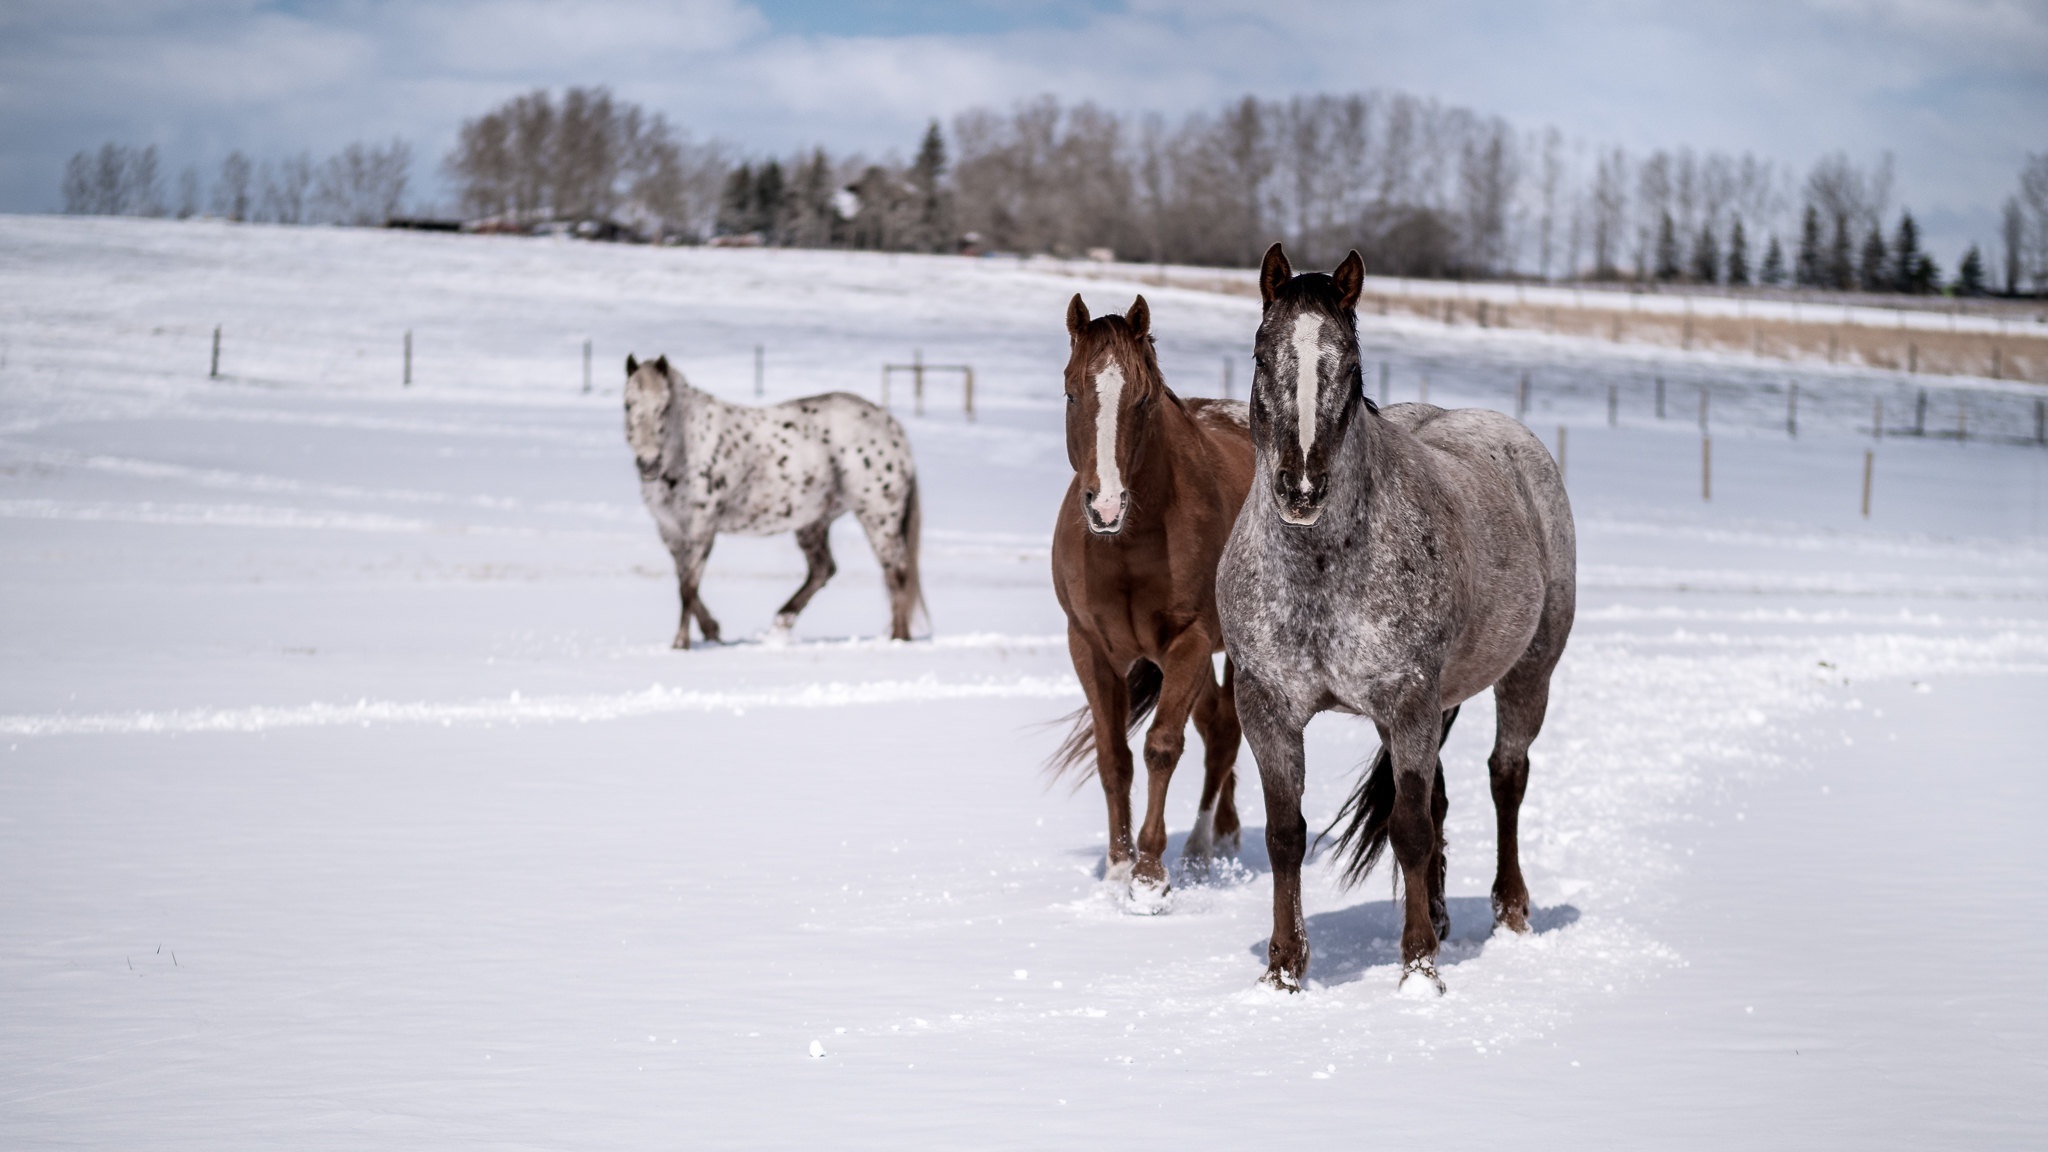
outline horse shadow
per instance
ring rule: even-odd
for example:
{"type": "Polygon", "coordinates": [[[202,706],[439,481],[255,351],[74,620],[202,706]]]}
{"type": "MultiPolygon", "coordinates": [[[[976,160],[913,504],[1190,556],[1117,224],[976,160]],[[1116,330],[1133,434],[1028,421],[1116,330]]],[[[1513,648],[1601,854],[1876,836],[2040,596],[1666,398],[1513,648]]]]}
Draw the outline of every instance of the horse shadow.
{"type": "MultiPolygon", "coordinates": [[[[1309,977],[1328,986],[1358,981],[1369,968],[1400,965],[1404,910],[1402,902],[1390,898],[1308,916],[1306,922],[1311,957],[1309,977]]],[[[1452,932],[1441,944],[1437,958],[1438,967],[1454,965],[1477,956],[1495,929],[1490,897],[1449,897],[1447,905],[1452,932]]],[[[1580,919],[1579,909],[1568,904],[1530,910],[1530,930],[1539,936],[1568,926],[1580,919]]],[[[1261,963],[1267,959],[1269,939],[1261,939],[1248,949],[1261,963]]]]}

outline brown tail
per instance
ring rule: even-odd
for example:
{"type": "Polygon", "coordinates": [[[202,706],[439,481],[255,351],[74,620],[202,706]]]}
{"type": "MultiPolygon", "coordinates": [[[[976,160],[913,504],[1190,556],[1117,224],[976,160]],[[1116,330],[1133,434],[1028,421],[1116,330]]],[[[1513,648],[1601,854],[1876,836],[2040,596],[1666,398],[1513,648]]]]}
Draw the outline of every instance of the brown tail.
{"type": "MultiPolygon", "coordinates": [[[[1047,765],[1048,772],[1056,778],[1076,769],[1081,770],[1076,782],[1077,788],[1095,773],[1097,761],[1093,715],[1086,703],[1064,719],[1071,724],[1069,733],[1047,765]]],[[[1153,711],[1158,701],[1163,683],[1163,673],[1159,666],[1147,660],[1138,660],[1127,673],[1127,686],[1130,702],[1126,736],[1136,733],[1153,711]]]]}
{"type": "Polygon", "coordinates": [[[931,618],[921,590],[920,564],[919,557],[921,545],[921,506],[917,476],[913,474],[909,479],[905,510],[900,534],[905,550],[907,588],[915,603],[917,612],[923,615],[927,630],[931,628],[931,618]]]}
{"type": "MultiPolygon", "coordinates": [[[[1346,825],[1332,850],[1340,859],[1348,852],[1350,857],[1341,870],[1345,887],[1355,886],[1366,878],[1382,856],[1390,836],[1390,823],[1396,796],[1395,778],[1389,749],[1383,745],[1377,752],[1352,795],[1330,824],[1318,838],[1318,843],[1340,824],[1346,825]]],[[[1458,715],[1458,708],[1454,707],[1443,714],[1440,744],[1446,739],[1458,715]]],[[[1435,788],[1441,789],[1445,786],[1440,758],[1435,769],[1435,788]]]]}

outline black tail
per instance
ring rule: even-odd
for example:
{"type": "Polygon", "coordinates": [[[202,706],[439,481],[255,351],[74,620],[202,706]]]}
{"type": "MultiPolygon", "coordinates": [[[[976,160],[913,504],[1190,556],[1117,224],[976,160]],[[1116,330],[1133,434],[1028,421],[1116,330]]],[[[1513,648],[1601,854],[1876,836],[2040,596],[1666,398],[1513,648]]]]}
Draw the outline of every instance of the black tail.
{"type": "MultiPolygon", "coordinates": [[[[1341,824],[1345,826],[1332,851],[1340,857],[1350,853],[1341,875],[1347,888],[1362,882],[1377,864],[1387,845],[1396,793],[1394,773],[1389,750],[1383,743],[1362,775],[1359,785],[1331,823],[1318,838],[1318,842],[1341,824]]],[[[1458,707],[1444,712],[1439,744],[1448,737],[1458,714],[1458,707]]],[[[1435,788],[1442,789],[1445,785],[1440,757],[1435,768],[1435,788]]]]}
{"type": "MultiPolygon", "coordinates": [[[[1082,771],[1076,782],[1077,788],[1096,772],[1097,756],[1092,710],[1085,704],[1065,719],[1071,724],[1070,731],[1048,764],[1048,773],[1057,778],[1077,768],[1082,771]]],[[[1158,701],[1163,683],[1163,672],[1155,663],[1140,659],[1127,672],[1127,685],[1130,702],[1126,736],[1136,733],[1153,711],[1158,701]]]]}

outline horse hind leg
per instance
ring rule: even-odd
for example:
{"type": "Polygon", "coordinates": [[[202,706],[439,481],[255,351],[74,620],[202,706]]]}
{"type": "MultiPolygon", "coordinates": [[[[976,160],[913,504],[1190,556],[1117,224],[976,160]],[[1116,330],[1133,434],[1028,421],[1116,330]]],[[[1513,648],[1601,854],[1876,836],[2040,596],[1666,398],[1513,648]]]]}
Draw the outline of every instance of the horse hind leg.
{"type": "Polygon", "coordinates": [[[1243,734],[1234,704],[1234,671],[1226,658],[1222,687],[1204,695],[1194,712],[1195,725],[1204,743],[1204,779],[1196,823],[1184,847],[1183,860],[1203,868],[1211,858],[1235,858],[1241,850],[1241,826],[1234,800],[1236,757],[1243,734]]]}
{"type": "Polygon", "coordinates": [[[1496,811],[1497,829],[1497,871],[1491,893],[1495,923],[1517,933],[1528,932],[1529,895],[1519,864],[1518,833],[1519,811],[1527,786],[1530,746],[1541,728],[1546,711],[1552,661],[1532,661],[1527,657],[1495,686],[1497,725],[1495,746],[1488,762],[1490,787],[1496,811]]]}
{"type": "Polygon", "coordinates": [[[774,628],[785,633],[792,628],[797,618],[815,595],[836,572],[836,565],[830,551],[830,518],[825,518],[797,530],[796,539],[807,562],[807,576],[805,582],[775,614],[774,628]]]}
{"type": "Polygon", "coordinates": [[[1434,785],[1432,790],[1431,813],[1435,831],[1434,844],[1428,872],[1429,912],[1439,943],[1449,939],[1451,929],[1446,897],[1447,866],[1445,824],[1448,808],[1447,786],[1441,756],[1441,747],[1456,720],[1458,709],[1454,707],[1445,713],[1439,743],[1439,755],[1435,765],[1434,785]]]}

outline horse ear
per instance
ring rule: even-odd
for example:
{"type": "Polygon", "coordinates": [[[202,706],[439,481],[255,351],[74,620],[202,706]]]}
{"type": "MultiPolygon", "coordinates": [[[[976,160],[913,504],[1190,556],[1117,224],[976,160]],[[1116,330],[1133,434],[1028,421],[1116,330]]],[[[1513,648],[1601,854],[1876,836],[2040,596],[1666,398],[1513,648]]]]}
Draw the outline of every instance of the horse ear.
{"type": "Polygon", "coordinates": [[[639,365],[635,357],[629,353],[625,365],[625,370],[628,378],[637,373],[639,365]]]}
{"type": "Polygon", "coordinates": [[[1267,251],[1262,262],[1259,283],[1263,305],[1270,305],[1276,297],[1278,290],[1292,278],[1292,272],[1281,243],[1275,242],[1267,251]]]}
{"type": "Polygon", "coordinates": [[[1346,312],[1354,309],[1361,295],[1365,270],[1364,262],[1354,248],[1333,273],[1332,278],[1341,295],[1341,306],[1346,312]]]}
{"type": "Polygon", "coordinates": [[[1067,324],[1071,337],[1077,339],[1090,321],[1089,311],[1081,295],[1077,293],[1072,297],[1067,313],[1067,324]]]}
{"type": "Polygon", "coordinates": [[[1149,334],[1149,307],[1143,295],[1138,295],[1125,315],[1126,322],[1132,328],[1134,335],[1143,338],[1149,334]]]}
{"type": "Polygon", "coordinates": [[[654,362],[654,366],[661,375],[665,378],[670,374],[670,367],[664,353],[654,362]]]}

